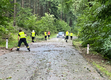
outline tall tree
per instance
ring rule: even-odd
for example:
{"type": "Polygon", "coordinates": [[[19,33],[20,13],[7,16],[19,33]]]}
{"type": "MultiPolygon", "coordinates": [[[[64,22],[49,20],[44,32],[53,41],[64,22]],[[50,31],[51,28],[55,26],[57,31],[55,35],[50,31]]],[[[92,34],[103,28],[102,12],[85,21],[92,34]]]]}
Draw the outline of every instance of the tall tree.
{"type": "Polygon", "coordinates": [[[21,3],[22,8],[24,8],[24,0],[22,0],[21,3]]]}
{"type": "Polygon", "coordinates": [[[16,0],[14,0],[14,22],[13,24],[15,27],[16,23],[16,0]]]}
{"type": "Polygon", "coordinates": [[[35,6],[36,2],[35,4],[36,1],[34,0],[33,5],[34,5],[33,9],[34,13],[35,16],[35,8],[36,10],[35,6]]]}
{"type": "Polygon", "coordinates": [[[29,6],[28,6],[30,9],[31,5],[31,0],[29,0],[29,6]]]}
{"type": "Polygon", "coordinates": [[[39,16],[39,0],[37,0],[37,13],[39,16]]]}

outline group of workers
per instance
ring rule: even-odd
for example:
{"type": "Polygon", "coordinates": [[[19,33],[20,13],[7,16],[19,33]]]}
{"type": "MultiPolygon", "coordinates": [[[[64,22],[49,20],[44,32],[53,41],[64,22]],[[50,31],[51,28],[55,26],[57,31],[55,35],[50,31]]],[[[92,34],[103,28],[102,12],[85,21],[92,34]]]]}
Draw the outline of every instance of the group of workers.
{"type": "Polygon", "coordinates": [[[67,41],[69,37],[69,34],[70,36],[71,41],[73,37],[73,33],[71,31],[70,35],[68,31],[66,31],[66,39],[65,37],[67,43],[69,41],[67,41]]]}
{"type": "MultiPolygon", "coordinates": [[[[21,30],[19,30],[18,37],[18,46],[16,50],[17,51],[19,51],[20,47],[22,43],[23,42],[26,46],[28,51],[30,51],[29,45],[28,44],[26,40],[26,35],[27,37],[26,33],[21,30]]],[[[36,34],[34,30],[32,30],[31,34],[33,44],[34,42],[34,41],[36,34]]],[[[46,32],[44,32],[45,40],[47,40],[47,35],[49,40],[50,38],[50,31],[46,32]]]]}
{"type": "MultiPolygon", "coordinates": [[[[28,44],[26,40],[26,35],[27,37],[26,33],[21,30],[19,30],[18,37],[18,46],[16,50],[17,51],[19,51],[20,47],[22,43],[23,42],[26,46],[28,51],[30,51],[29,45],[28,44]]],[[[44,35],[46,41],[47,39],[47,35],[49,40],[50,38],[50,31],[46,32],[45,30],[44,35]]],[[[36,34],[34,30],[33,29],[31,34],[32,38],[32,42],[34,43],[34,41],[36,34]]],[[[67,32],[66,30],[66,39],[65,37],[66,41],[67,42],[69,34],[68,30],[67,32]]],[[[73,33],[71,31],[70,35],[71,41],[72,39],[73,33]]]]}
{"type": "Polygon", "coordinates": [[[50,38],[50,31],[47,32],[46,30],[44,33],[45,40],[47,40],[47,35],[49,40],[50,38]]]}

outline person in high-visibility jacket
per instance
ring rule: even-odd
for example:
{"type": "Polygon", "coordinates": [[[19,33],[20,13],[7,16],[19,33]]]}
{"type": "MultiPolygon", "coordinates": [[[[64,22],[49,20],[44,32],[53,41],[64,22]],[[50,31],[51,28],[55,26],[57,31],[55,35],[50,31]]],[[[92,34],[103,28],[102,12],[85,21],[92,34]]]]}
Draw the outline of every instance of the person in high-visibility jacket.
{"type": "Polygon", "coordinates": [[[69,33],[70,32],[66,31],[66,42],[69,42],[67,41],[68,39],[69,33]]]}
{"type": "Polygon", "coordinates": [[[21,45],[21,44],[23,41],[26,46],[29,52],[30,50],[29,46],[26,40],[26,36],[28,36],[21,30],[19,30],[18,39],[19,43],[18,41],[18,46],[16,51],[19,51],[19,49],[21,45]]]}
{"type": "Polygon", "coordinates": [[[50,39],[50,31],[48,31],[48,39],[50,39]]]}
{"type": "Polygon", "coordinates": [[[33,30],[31,34],[32,38],[32,42],[34,43],[34,41],[36,34],[34,30],[33,30]]]}
{"type": "Polygon", "coordinates": [[[71,31],[70,36],[71,41],[73,37],[73,33],[71,31]]]}
{"type": "Polygon", "coordinates": [[[44,32],[45,40],[47,40],[47,32],[46,31],[44,32]]]}

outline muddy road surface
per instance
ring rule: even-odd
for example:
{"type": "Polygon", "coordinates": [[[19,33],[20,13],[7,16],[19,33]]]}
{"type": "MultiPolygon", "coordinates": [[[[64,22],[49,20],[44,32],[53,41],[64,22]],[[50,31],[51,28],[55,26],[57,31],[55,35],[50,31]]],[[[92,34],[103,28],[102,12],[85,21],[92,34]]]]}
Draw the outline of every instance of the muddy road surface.
{"type": "Polygon", "coordinates": [[[14,50],[12,52],[5,54],[1,56],[0,57],[0,80],[109,80],[104,76],[103,76],[82,57],[75,49],[72,45],[72,42],[70,41],[69,40],[67,44],[64,39],[53,38],[53,39],[46,41],[39,42],[30,44],[31,51],[29,53],[26,48],[27,47],[21,47],[19,52],[18,50],[18,52],[14,50]]]}

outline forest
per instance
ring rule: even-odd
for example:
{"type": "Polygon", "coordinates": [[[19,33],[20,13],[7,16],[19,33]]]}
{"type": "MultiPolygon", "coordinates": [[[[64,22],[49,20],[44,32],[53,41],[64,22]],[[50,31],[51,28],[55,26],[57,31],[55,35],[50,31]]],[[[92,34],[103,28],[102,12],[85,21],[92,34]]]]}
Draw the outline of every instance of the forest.
{"type": "Polygon", "coordinates": [[[82,46],[85,47],[86,47],[88,43],[94,50],[98,52],[104,56],[111,58],[111,14],[111,0],[0,0],[0,45],[4,45],[5,43],[5,38],[9,38],[10,41],[14,40],[14,36],[16,36],[18,32],[19,29],[24,29],[29,36],[32,30],[35,30],[37,34],[38,35],[42,35],[44,31],[51,31],[51,33],[55,34],[60,31],[67,31],[72,32],[77,35],[82,42],[82,46]]]}

